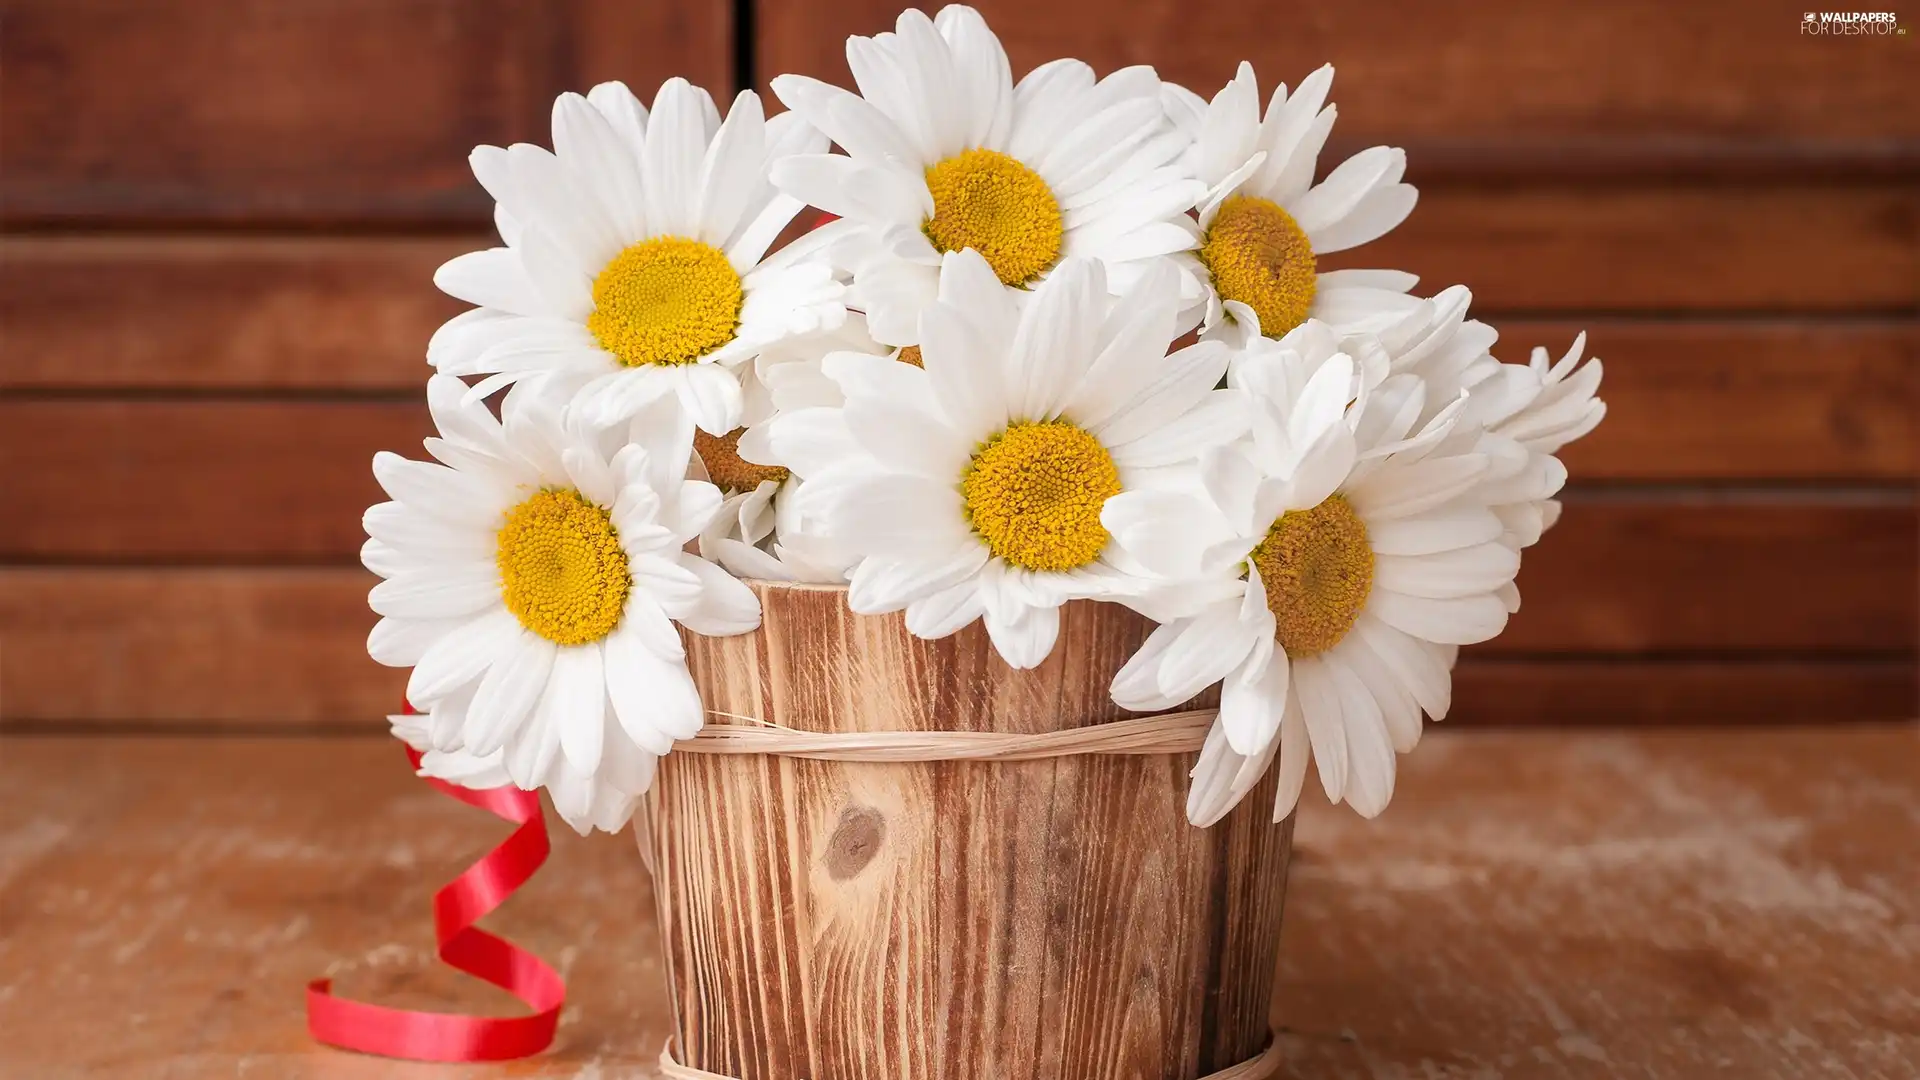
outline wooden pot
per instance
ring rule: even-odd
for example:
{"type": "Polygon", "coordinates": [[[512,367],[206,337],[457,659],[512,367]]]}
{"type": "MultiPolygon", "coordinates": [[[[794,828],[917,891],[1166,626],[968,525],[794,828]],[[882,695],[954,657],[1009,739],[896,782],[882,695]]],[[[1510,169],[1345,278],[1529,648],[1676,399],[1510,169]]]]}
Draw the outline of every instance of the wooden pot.
{"type": "MultiPolygon", "coordinates": [[[[1087,755],[1026,762],[880,764],[686,753],[662,760],[649,819],[656,892],[680,1063],[741,1080],[1191,1080],[1257,1056],[1266,1046],[1293,821],[1271,824],[1272,776],[1220,824],[1202,831],[1184,820],[1191,755],[1087,755]]],[[[1102,723],[1124,715],[1109,697],[1110,678],[1152,628],[1120,605],[1077,601],[1064,607],[1058,646],[1039,669],[1016,672],[998,658],[979,624],[939,642],[911,637],[901,616],[852,615],[842,587],[759,584],[763,626],[737,638],[688,637],[690,667],[707,709],[815,732],[921,729],[1032,733],[1102,723]]]]}

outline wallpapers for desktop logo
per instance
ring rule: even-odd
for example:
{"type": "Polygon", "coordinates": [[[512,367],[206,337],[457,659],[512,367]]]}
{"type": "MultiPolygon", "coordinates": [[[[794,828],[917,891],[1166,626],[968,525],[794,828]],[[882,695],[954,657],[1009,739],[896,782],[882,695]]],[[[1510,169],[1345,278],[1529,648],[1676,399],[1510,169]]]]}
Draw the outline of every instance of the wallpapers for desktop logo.
{"type": "Polygon", "coordinates": [[[1899,25],[1897,14],[1893,12],[1805,12],[1800,27],[1802,36],[1904,36],[1908,31],[1899,25]]]}

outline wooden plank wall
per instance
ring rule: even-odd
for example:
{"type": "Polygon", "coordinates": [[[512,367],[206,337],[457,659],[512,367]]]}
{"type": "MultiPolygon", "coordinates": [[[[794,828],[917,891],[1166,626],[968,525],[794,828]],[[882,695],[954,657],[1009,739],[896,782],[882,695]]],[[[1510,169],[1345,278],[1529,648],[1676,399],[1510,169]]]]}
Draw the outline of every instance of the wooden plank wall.
{"type": "MultiPolygon", "coordinates": [[[[367,464],[376,448],[418,449],[426,335],[459,307],[431,289],[433,267],[486,241],[486,203],[464,167],[471,144],[545,138],[552,95],[620,76],[645,94],[677,73],[720,91],[787,70],[846,80],[841,39],[886,28],[899,0],[44,0],[0,2],[0,728],[372,726],[403,682],[363,657],[368,576],[356,566],[360,509],[378,497],[367,464]]],[[[1920,86],[1915,38],[1803,39],[1797,8],[1747,1],[1500,4],[1372,0],[1295,10],[1251,0],[1113,0],[1042,5],[982,0],[1018,71],[1058,55],[1080,55],[1102,70],[1142,62],[1209,94],[1247,57],[1271,85],[1333,59],[1341,121],[1326,161],[1380,141],[1408,147],[1422,202],[1411,221],[1358,259],[1420,272],[1428,289],[1466,281],[1514,360],[1535,342],[1559,348],[1582,326],[1607,364],[1608,422],[1567,456],[1576,478],[1563,524],[1529,554],[1521,579],[1527,605],[1501,640],[1468,652],[1460,671],[1458,719],[1491,722],[1730,722],[1914,716],[1920,676],[1920,86]]]]}

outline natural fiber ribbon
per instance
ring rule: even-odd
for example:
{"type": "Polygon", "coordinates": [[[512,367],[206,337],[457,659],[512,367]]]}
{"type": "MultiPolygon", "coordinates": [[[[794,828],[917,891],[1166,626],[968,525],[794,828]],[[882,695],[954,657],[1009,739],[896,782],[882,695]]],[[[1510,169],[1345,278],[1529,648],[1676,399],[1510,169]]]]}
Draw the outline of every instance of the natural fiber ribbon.
{"type": "MultiPolygon", "coordinates": [[[[1259,1056],[1204,1076],[1196,1080],[1266,1080],[1277,1075],[1283,1055],[1278,1039],[1273,1039],[1259,1056]]],[[[672,1056],[670,1042],[659,1058],[658,1067],[661,1080],[738,1080],[731,1077],[681,1065],[672,1056]]]]}
{"type": "MultiPolygon", "coordinates": [[[[946,761],[1027,761],[1088,754],[1129,755],[1179,754],[1200,750],[1218,710],[1207,709],[1143,717],[1063,730],[1035,733],[906,730],[826,733],[801,731],[731,714],[715,714],[746,723],[706,726],[692,739],[675,744],[675,753],[753,754],[868,763],[904,763],[946,761]]],[[[1278,1073],[1282,1055],[1278,1042],[1273,1040],[1259,1056],[1207,1075],[1198,1080],[1266,1080],[1278,1073]]],[[[663,1080],[737,1080],[676,1062],[670,1041],[659,1057],[658,1069],[663,1080]]],[[[651,865],[650,844],[640,846],[651,865]]]]}
{"type": "Polygon", "coordinates": [[[868,763],[903,763],[945,761],[1026,761],[1087,754],[1134,755],[1168,755],[1199,751],[1218,710],[1206,709],[1128,719],[1069,729],[1035,733],[909,730],[822,733],[796,730],[745,717],[732,717],[752,724],[707,725],[691,739],[675,743],[674,753],[753,754],[868,763]]]}

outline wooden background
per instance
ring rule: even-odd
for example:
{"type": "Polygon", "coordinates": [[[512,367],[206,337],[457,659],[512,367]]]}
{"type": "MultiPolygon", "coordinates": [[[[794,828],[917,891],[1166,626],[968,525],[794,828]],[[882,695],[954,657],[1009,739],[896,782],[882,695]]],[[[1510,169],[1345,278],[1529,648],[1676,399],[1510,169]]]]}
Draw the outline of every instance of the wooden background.
{"type": "MultiPolygon", "coordinates": [[[[475,142],[545,141],[552,96],[618,76],[643,93],[675,73],[722,92],[789,69],[844,80],[841,39],[887,26],[892,0],[0,0],[0,730],[377,728],[404,680],[364,658],[369,576],[357,566],[361,509],[378,498],[368,460],[381,447],[419,454],[427,335],[460,307],[430,285],[437,263],[488,242],[487,202],[464,165],[475,142]]],[[[983,1],[1019,72],[1054,55],[1079,55],[1103,70],[1142,61],[1210,96],[1245,55],[1270,85],[1333,59],[1341,121],[1326,162],[1378,141],[1407,146],[1422,200],[1412,220],[1361,258],[1422,273],[1424,291],[1466,281],[1514,361],[1535,341],[1559,348],[1583,325],[1607,366],[1608,422],[1572,452],[1565,522],[1529,554],[1520,580],[1527,604],[1506,635],[1463,659],[1456,715],[1461,721],[1666,723],[1914,716],[1920,626],[1920,448],[1920,38],[1802,38],[1799,7],[1748,0],[1484,3],[1416,0],[1285,6],[1253,0],[983,1]]]]}

